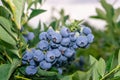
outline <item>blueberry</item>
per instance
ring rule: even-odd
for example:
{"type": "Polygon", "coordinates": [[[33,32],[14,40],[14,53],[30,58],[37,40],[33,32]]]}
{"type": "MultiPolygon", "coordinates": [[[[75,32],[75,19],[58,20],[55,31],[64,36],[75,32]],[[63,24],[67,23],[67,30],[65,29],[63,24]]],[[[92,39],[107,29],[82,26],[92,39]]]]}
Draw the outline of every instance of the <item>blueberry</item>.
{"type": "Polygon", "coordinates": [[[54,34],[54,30],[51,28],[50,27],[47,31],[47,39],[50,40],[51,40],[51,36],[54,34]]]}
{"type": "Polygon", "coordinates": [[[75,41],[76,39],[75,32],[71,32],[70,34],[69,32],[69,37],[71,41],[75,41]]]}
{"type": "Polygon", "coordinates": [[[63,73],[63,69],[61,68],[59,68],[57,69],[59,74],[62,74],[63,73]]]}
{"type": "Polygon", "coordinates": [[[67,61],[67,57],[66,57],[63,55],[62,55],[58,58],[58,62],[60,62],[63,61],[61,62],[67,61]]]}
{"type": "Polygon", "coordinates": [[[43,60],[45,56],[44,55],[42,51],[38,50],[37,49],[33,55],[33,59],[36,61],[38,61],[38,62],[43,60]]]}
{"type": "Polygon", "coordinates": [[[67,48],[62,46],[58,46],[60,47],[58,48],[62,55],[63,54],[64,54],[67,48]]]}
{"type": "Polygon", "coordinates": [[[79,48],[76,43],[77,42],[75,42],[72,47],[72,48],[77,49],[79,48]]]}
{"type": "Polygon", "coordinates": [[[47,32],[43,32],[39,34],[39,39],[42,40],[47,40],[47,32]]]}
{"type": "Polygon", "coordinates": [[[55,59],[55,54],[51,51],[47,51],[47,53],[45,55],[45,60],[49,62],[53,62],[55,59]]]}
{"type": "Polygon", "coordinates": [[[63,38],[61,42],[61,45],[66,46],[68,46],[70,43],[70,38],[63,38]]]}
{"type": "Polygon", "coordinates": [[[34,60],[32,58],[29,62],[30,66],[36,66],[36,64],[34,60]]]}
{"type": "Polygon", "coordinates": [[[62,39],[62,36],[58,33],[53,33],[55,34],[51,35],[52,41],[55,43],[60,43],[62,39]]]}
{"type": "Polygon", "coordinates": [[[75,51],[69,48],[65,51],[64,55],[67,57],[72,57],[75,53],[75,51]]]}
{"type": "Polygon", "coordinates": [[[52,66],[52,64],[47,62],[44,60],[43,61],[39,63],[40,68],[45,69],[43,70],[47,70],[51,68],[52,66]]]}
{"type": "Polygon", "coordinates": [[[52,41],[50,41],[50,46],[53,48],[58,48],[59,46],[59,44],[55,43],[52,41]]]}
{"type": "Polygon", "coordinates": [[[90,43],[92,43],[94,39],[94,35],[92,34],[88,34],[87,36],[89,44],[90,43]]]}
{"type": "Polygon", "coordinates": [[[28,62],[24,60],[22,60],[22,64],[24,65],[29,63],[28,62]]]}
{"type": "Polygon", "coordinates": [[[27,75],[33,75],[37,73],[37,68],[34,66],[27,66],[25,71],[27,75]]]}
{"type": "Polygon", "coordinates": [[[92,32],[90,28],[88,27],[83,27],[82,30],[82,32],[86,35],[90,34],[92,32]]]}
{"type": "Polygon", "coordinates": [[[49,44],[48,41],[42,40],[38,43],[38,48],[42,50],[47,50],[49,48],[49,44]]]}
{"type": "Polygon", "coordinates": [[[86,36],[79,36],[76,41],[76,44],[80,47],[84,47],[88,44],[88,40],[86,36]]]}
{"type": "Polygon", "coordinates": [[[30,40],[34,40],[33,39],[35,36],[33,32],[29,32],[27,37],[29,41],[30,40]]]}
{"type": "Polygon", "coordinates": [[[33,53],[29,51],[25,51],[24,55],[23,55],[22,59],[28,61],[32,59],[33,57],[33,53]]]}
{"type": "Polygon", "coordinates": [[[52,51],[55,55],[56,57],[60,57],[61,53],[58,49],[53,49],[52,51]]]}
{"type": "Polygon", "coordinates": [[[60,34],[64,37],[68,37],[70,32],[70,30],[68,28],[64,27],[60,30],[60,34]]]}

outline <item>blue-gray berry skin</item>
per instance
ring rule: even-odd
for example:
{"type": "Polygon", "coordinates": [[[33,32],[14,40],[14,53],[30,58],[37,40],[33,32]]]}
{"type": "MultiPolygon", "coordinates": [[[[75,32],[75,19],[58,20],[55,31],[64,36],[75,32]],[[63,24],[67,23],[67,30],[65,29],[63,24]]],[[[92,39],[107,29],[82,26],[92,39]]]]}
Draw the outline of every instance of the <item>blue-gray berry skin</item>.
{"type": "Polygon", "coordinates": [[[60,43],[62,39],[62,36],[58,33],[55,32],[52,36],[51,34],[52,41],[55,43],[60,43]]]}
{"type": "Polygon", "coordinates": [[[51,68],[52,66],[52,64],[47,62],[44,60],[43,61],[39,63],[40,68],[45,69],[43,70],[47,70],[51,68]]]}
{"type": "Polygon", "coordinates": [[[53,49],[52,51],[55,55],[56,57],[60,57],[61,56],[61,52],[57,49],[53,49]]]}
{"type": "Polygon", "coordinates": [[[28,64],[28,62],[24,60],[22,60],[22,64],[24,65],[28,64]]]}
{"type": "Polygon", "coordinates": [[[33,53],[30,51],[25,51],[24,55],[23,55],[22,59],[28,61],[32,59],[33,57],[33,53]]]}
{"type": "Polygon", "coordinates": [[[88,27],[83,27],[82,32],[86,35],[90,34],[92,32],[90,28],[88,27]]]}
{"type": "Polygon", "coordinates": [[[92,34],[88,34],[87,36],[89,44],[90,43],[92,43],[94,39],[94,35],[92,34]]]}
{"type": "Polygon", "coordinates": [[[43,32],[39,34],[39,39],[42,40],[47,40],[47,32],[43,32]]]}
{"type": "Polygon", "coordinates": [[[57,69],[59,74],[62,74],[63,73],[63,69],[61,68],[59,68],[57,69]]]}
{"type": "Polygon", "coordinates": [[[64,56],[65,54],[65,56],[70,58],[71,57],[75,54],[75,51],[69,48],[65,51],[64,56]]]}
{"type": "Polygon", "coordinates": [[[75,36],[75,32],[71,32],[70,34],[69,32],[69,37],[71,41],[76,41],[77,37],[75,36]]]}
{"type": "Polygon", "coordinates": [[[43,60],[45,57],[45,56],[42,51],[38,50],[37,49],[33,55],[33,58],[34,60],[39,62],[43,60]]]}
{"type": "Polygon", "coordinates": [[[50,40],[53,38],[51,36],[56,32],[51,28],[50,27],[47,31],[47,39],[50,40]]]}
{"type": "Polygon", "coordinates": [[[85,47],[88,43],[88,38],[85,36],[79,36],[76,41],[76,44],[80,47],[85,47]]]}
{"type": "Polygon", "coordinates": [[[63,38],[61,42],[61,45],[64,46],[69,46],[70,42],[70,38],[63,38]]]}
{"type": "Polygon", "coordinates": [[[77,49],[79,48],[76,43],[77,42],[75,42],[72,47],[72,48],[77,49]]]}
{"type": "Polygon", "coordinates": [[[63,27],[60,31],[60,33],[62,36],[63,37],[68,37],[70,32],[70,31],[67,27],[63,27]]]}
{"type": "Polygon", "coordinates": [[[32,58],[29,62],[30,66],[36,66],[36,64],[34,60],[32,58]]]}
{"type": "Polygon", "coordinates": [[[55,43],[52,41],[50,41],[50,46],[53,48],[58,48],[60,44],[55,43]]]}
{"type": "Polygon", "coordinates": [[[38,46],[37,47],[42,50],[48,50],[49,46],[49,45],[48,41],[44,40],[41,40],[38,44],[38,46]]]}
{"type": "Polygon", "coordinates": [[[67,57],[63,55],[62,55],[58,58],[58,62],[60,62],[63,61],[61,62],[67,61],[67,57]]]}
{"type": "Polygon", "coordinates": [[[62,55],[63,54],[64,54],[67,48],[68,47],[59,46],[59,48],[58,48],[62,55]]]}
{"type": "Polygon", "coordinates": [[[33,75],[37,73],[37,68],[34,66],[27,66],[25,70],[26,74],[29,75],[33,75]]]}
{"type": "Polygon", "coordinates": [[[33,39],[35,36],[33,32],[29,32],[27,37],[29,41],[30,40],[34,40],[33,39]]]}
{"type": "Polygon", "coordinates": [[[48,62],[53,62],[55,59],[55,54],[51,51],[47,51],[47,53],[45,55],[45,60],[48,62]]]}

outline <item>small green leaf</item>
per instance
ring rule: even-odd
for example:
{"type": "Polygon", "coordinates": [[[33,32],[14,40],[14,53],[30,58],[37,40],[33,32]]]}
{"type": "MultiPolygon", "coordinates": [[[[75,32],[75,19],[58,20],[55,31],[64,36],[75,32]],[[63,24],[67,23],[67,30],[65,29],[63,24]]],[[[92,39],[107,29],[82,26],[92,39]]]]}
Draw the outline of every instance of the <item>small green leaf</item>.
{"type": "Polygon", "coordinates": [[[120,51],[119,49],[118,58],[118,65],[120,65],[120,51]]]}
{"type": "Polygon", "coordinates": [[[72,77],[72,75],[68,75],[70,76],[65,76],[61,79],[59,80],[73,80],[72,77]]]}
{"type": "Polygon", "coordinates": [[[100,60],[98,62],[98,70],[99,74],[103,77],[105,73],[106,68],[106,64],[104,60],[105,59],[100,58],[100,60]]]}
{"type": "Polygon", "coordinates": [[[114,59],[114,54],[112,54],[108,59],[106,69],[108,72],[112,70],[114,59]]]}
{"type": "Polygon", "coordinates": [[[46,11],[47,10],[39,9],[32,9],[32,13],[30,15],[29,20],[34,17],[46,11]]]}
{"type": "Polygon", "coordinates": [[[120,15],[120,8],[117,8],[115,11],[115,15],[113,17],[113,21],[116,22],[117,22],[120,15]]]}
{"type": "Polygon", "coordinates": [[[2,73],[0,76],[0,80],[9,80],[10,77],[14,71],[18,66],[19,64],[19,60],[15,59],[14,59],[12,64],[1,64],[0,67],[0,73],[2,73]]]}
{"type": "Polygon", "coordinates": [[[106,19],[106,15],[104,11],[99,8],[96,8],[96,10],[97,14],[100,18],[105,20],[106,19]]]}

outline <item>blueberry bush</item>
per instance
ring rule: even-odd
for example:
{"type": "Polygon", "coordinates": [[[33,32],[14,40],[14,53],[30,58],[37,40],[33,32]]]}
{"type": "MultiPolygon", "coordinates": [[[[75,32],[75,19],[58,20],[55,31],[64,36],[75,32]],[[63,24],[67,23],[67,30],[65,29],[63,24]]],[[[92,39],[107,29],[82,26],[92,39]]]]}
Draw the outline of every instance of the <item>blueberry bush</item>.
{"type": "Polygon", "coordinates": [[[57,18],[53,15],[49,24],[39,22],[38,27],[34,30],[28,23],[32,18],[37,17],[37,15],[44,13],[46,10],[40,8],[37,6],[42,6],[44,2],[43,0],[1,0],[2,4],[0,7],[0,71],[1,75],[0,76],[0,80],[119,80],[120,78],[120,56],[119,43],[120,39],[119,35],[120,21],[119,17],[120,13],[120,8],[116,9],[110,4],[109,4],[104,0],[100,0],[100,2],[105,10],[103,11],[104,10],[98,8],[96,9],[97,15],[98,16],[91,16],[91,18],[95,18],[104,20],[107,24],[106,25],[106,30],[102,31],[97,30],[94,28],[89,24],[83,20],[76,20],[70,21],[70,16],[65,14],[64,10],[63,9],[59,12],[60,18],[57,18]],[[25,10],[25,5],[27,5],[27,7],[25,10]]]}

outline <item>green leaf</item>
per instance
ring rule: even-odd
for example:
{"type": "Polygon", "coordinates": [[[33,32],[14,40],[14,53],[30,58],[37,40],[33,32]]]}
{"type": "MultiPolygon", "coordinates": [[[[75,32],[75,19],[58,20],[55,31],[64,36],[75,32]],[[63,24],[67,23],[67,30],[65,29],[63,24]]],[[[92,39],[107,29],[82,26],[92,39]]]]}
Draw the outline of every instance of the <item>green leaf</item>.
{"type": "Polygon", "coordinates": [[[120,51],[119,49],[118,58],[118,65],[120,65],[120,51]]]}
{"type": "Polygon", "coordinates": [[[106,68],[106,64],[104,60],[105,59],[100,58],[99,62],[98,60],[98,64],[97,68],[98,66],[98,71],[101,76],[103,77],[105,73],[106,68]]]}
{"type": "Polygon", "coordinates": [[[9,7],[13,14],[13,18],[12,19],[15,23],[18,29],[21,29],[21,19],[22,15],[25,2],[25,0],[4,0],[6,1],[3,0],[4,4],[9,5],[8,7],[9,7]]]}
{"type": "Polygon", "coordinates": [[[12,25],[11,22],[3,17],[0,17],[0,39],[12,45],[16,45],[16,40],[15,42],[16,39],[14,34],[11,30],[12,25]]]}
{"type": "Polygon", "coordinates": [[[117,8],[115,11],[115,13],[113,17],[113,21],[116,22],[117,22],[120,15],[120,8],[117,8]]]}
{"type": "Polygon", "coordinates": [[[8,18],[10,17],[10,12],[9,14],[8,10],[5,10],[7,9],[3,6],[0,6],[0,16],[2,16],[8,18]]]}
{"type": "Polygon", "coordinates": [[[2,73],[0,76],[0,80],[9,80],[10,77],[14,71],[18,66],[19,64],[19,60],[15,59],[14,59],[12,64],[1,64],[0,67],[0,73],[2,73]]]}
{"type": "Polygon", "coordinates": [[[74,73],[72,77],[72,80],[89,80],[91,75],[91,73],[90,75],[91,71],[86,72],[78,71],[74,73]]]}
{"type": "Polygon", "coordinates": [[[59,74],[56,72],[49,71],[43,70],[38,67],[38,74],[41,76],[48,76],[46,77],[51,76],[55,76],[59,74]]]}
{"type": "Polygon", "coordinates": [[[105,20],[106,19],[106,15],[104,11],[99,8],[96,8],[96,10],[97,14],[100,18],[105,20]]]}
{"type": "Polygon", "coordinates": [[[99,76],[98,69],[98,62],[94,57],[90,56],[90,64],[93,65],[94,63],[92,75],[92,80],[99,80],[100,74],[99,76]]]}
{"type": "Polygon", "coordinates": [[[114,13],[114,9],[112,5],[107,3],[106,0],[100,0],[101,3],[103,8],[105,9],[107,18],[109,22],[109,19],[112,20],[114,13]]]}
{"type": "Polygon", "coordinates": [[[113,54],[108,58],[107,63],[106,69],[108,72],[112,70],[114,59],[114,54],[113,54]]]}
{"type": "Polygon", "coordinates": [[[70,76],[65,76],[61,79],[59,80],[73,80],[72,77],[72,75],[68,75],[70,76]]]}
{"type": "Polygon", "coordinates": [[[39,9],[32,9],[32,13],[30,15],[29,20],[34,17],[46,11],[47,10],[39,9]]]}

